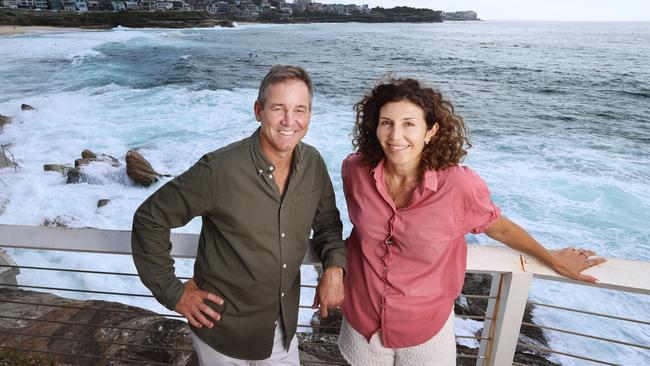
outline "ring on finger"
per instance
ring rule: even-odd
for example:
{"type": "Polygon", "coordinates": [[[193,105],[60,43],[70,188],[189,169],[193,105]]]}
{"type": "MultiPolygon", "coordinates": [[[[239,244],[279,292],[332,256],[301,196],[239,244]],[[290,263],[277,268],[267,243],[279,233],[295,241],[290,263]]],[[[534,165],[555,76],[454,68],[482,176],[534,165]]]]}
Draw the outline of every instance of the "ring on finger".
{"type": "Polygon", "coordinates": [[[586,253],[585,255],[585,251],[581,251],[579,254],[579,255],[583,255],[585,258],[586,259],[590,258],[589,257],[586,253]]]}
{"type": "Polygon", "coordinates": [[[593,266],[593,265],[592,261],[588,259],[588,260],[585,261],[587,262],[589,266],[593,266]]]}

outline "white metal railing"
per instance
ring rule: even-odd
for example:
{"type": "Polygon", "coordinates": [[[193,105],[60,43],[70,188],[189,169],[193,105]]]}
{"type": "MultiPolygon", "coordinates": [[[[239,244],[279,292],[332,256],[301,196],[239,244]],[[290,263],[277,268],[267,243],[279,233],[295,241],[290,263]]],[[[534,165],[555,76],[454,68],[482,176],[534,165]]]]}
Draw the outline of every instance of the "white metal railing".
{"type": "MultiPolygon", "coordinates": [[[[650,283],[647,279],[647,275],[650,271],[650,263],[646,262],[609,258],[605,264],[588,269],[584,272],[599,278],[599,284],[590,284],[576,281],[560,276],[535,259],[503,246],[469,245],[467,268],[468,272],[489,273],[493,276],[482,334],[479,338],[480,344],[478,356],[468,356],[477,359],[477,365],[484,366],[513,364],[513,359],[518,342],[522,320],[533,277],[554,281],[568,282],[583,285],[641,294],[650,295],[650,283]]],[[[131,231],[105,230],[90,228],[69,229],[0,224],[0,247],[97,253],[122,254],[131,254],[130,240],[131,231]]],[[[193,258],[196,254],[198,239],[198,234],[186,234],[172,233],[171,239],[173,243],[172,257],[193,258]]],[[[568,353],[545,349],[544,351],[565,355],[602,364],[614,364],[568,353]]],[[[591,335],[585,336],[650,350],[650,346],[618,341],[591,335]]],[[[302,262],[307,265],[320,263],[310,249],[302,262]]],[[[650,324],[647,318],[635,321],[645,324],[650,324]]],[[[586,312],[573,309],[564,309],[572,311],[586,312]]],[[[538,306],[553,306],[543,304],[538,306]]]]}

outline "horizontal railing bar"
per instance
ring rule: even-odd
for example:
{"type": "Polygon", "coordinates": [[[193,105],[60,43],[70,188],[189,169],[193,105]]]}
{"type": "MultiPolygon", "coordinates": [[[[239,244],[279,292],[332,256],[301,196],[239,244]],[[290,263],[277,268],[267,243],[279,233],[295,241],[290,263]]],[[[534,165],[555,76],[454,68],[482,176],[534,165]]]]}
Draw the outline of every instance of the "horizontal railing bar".
{"type": "Polygon", "coordinates": [[[300,363],[302,364],[309,365],[316,364],[335,365],[340,365],[345,366],[350,365],[346,362],[342,361],[322,361],[318,360],[320,361],[304,361],[300,363]]]}
{"type": "Polygon", "coordinates": [[[460,339],[472,339],[481,340],[485,340],[489,341],[491,339],[489,338],[478,336],[470,336],[456,335],[455,338],[460,339]]]}
{"type": "Polygon", "coordinates": [[[54,354],[64,356],[72,356],[76,358],[89,358],[101,360],[112,361],[116,361],[128,363],[148,364],[159,365],[171,366],[175,366],[174,364],[151,361],[136,360],[132,360],[116,358],[109,358],[105,357],[88,355],[84,355],[54,351],[46,350],[48,351],[40,350],[28,349],[17,347],[12,347],[4,346],[0,345],[0,348],[5,349],[16,350],[23,351],[29,353],[37,353],[54,354]]]}
{"type": "Polygon", "coordinates": [[[0,318],[16,320],[23,320],[35,322],[41,322],[59,324],[76,326],[83,327],[105,328],[112,329],[129,330],[133,331],[154,332],[158,332],[176,334],[189,334],[189,332],[164,331],[162,330],[154,330],[138,328],[133,328],[129,327],[109,325],[89,323],[82,323],[65,321],[38,319],[19,317],[4,315],[0,314],[0,318]]]}
{"type": "Polygon", "coordinates": [[[457,354],[457,358],[477,359],[486,359],[486,357],[484,356],[473,355],[463,354],[457,354]]]}
{"type": "Polygon", "coordinates": [[[530,302],[532,305],[546,307],[573,312],[603,317],[612,319],[638,323],[641,324],[650,325],[650,321],[640,320],[627,318],[594,312],[584,310],[576,309],[565,307],[554,305],[546,304],[535,302],[530,302]]]}
{"type": "Polygon", "coordinates": [[[646,346],[638,344],[623,341],[591,335],[569,330],[558,328],[537,324],[527,322],[523,322],[520,324],[527,326],[532,327],[564,333],[603,341],[629,346],[650,350],[650,346],[646,346]]]}
{"type": "Polygon", "coordinates": [[[52,307],[70,309],[74,309],[92,311],[97,311],[119,313],[139,315],[169,317],[180,318],[184,318],[184,316],[178,314],[146,313],[129,310],[122,310],[99,308],[89,307],[85,307],[70,305],[66,305],[50,304],[34,302],[11,300],[0,299],[0,303],[4,302],[9,303],[28,305],[39,306],[52,307]]]}
{"type": "Polygon", "coordinates": [[[495,319],[493,317],[485,316],[478,316],[464,315],[456,314],[455,316],[459,318],[465,319],[484,320],[491,320],[495,319]]]}
{"type": "Polygon", "coordinates": [[[612,366],[623,366],[621,365],[598,360],[584,356],[577,355],[565,352],[558,351],[547,348],[537,346],[529,344],[518,342],[517,345],[546,352],[558,354],[570,357],[588,361],[600,364],[612,366]]]}
{"type": "MultiPolygon", "coordinates": [[[[53,271],[66,272],[81,273],[96,274],[113,275],[124,276],[139,277],[138,273],[117,272],[101,271],[90,270],[80,269],[62,268],[48,267],[30,266],[18,265],[10,265],[0,264],[0,268],[10,268],[23,269],[36,270],[53,271]]],[[[467,298],[482,299],[498,299],[498,296],[478,295],[460,294],[459,297],[467,298]]],[[[300,287],[305,288],[317,288],[317,285],[311,285],[301,284],[300,287]]],[[[193,277],[185,277],[179,276],[178,279],[183,280],[188,280],[193,277]]]]}
{"type": "Polygon", "coordinates": [[[93,340],[70,337],[58,336],[47,335],[33,334],[18,332],[13,332],[4,330],[0,330],[0,333],[4,334],[8,334],[18,336],[33,337],[53,339],[64,340],[69,341],[89,343],[95,343],[112,345],[128,347],[140,347],[153,349],[160,350],[169,350],[185,352],[194,352],[194,349],[177,348],[167,347],[163,347],[152,345],[132,344],[126,343],[114,342],[99,340],[93,340]]]}
{"type": "Polygon", "coordinates": [[[116,292],[102,291],[90,290],[74,289],[64,288],[50,287],[30,285],[18,285],[14,284],[0,283],[0,286],[16,287],[21,288],[31,288],[51,290],[62,291],[76,292],[83,293],[88,293],[108,295],[128,296],[137,297],[154,298],[153,295],[139,294],[126,293],[116,292]]]}
{"type": "MultiPolygon", "coordinates": [[[[113,275],[128,276],[138,277],[140,275],[136,273],[115,272],[99,271],[78,269],[62,268],[47,267],[27,266],[17,266],[0,264],[0,267],[11,268],[23,269],[38,270],[44,270],[66,272],[97,274],[113,275]]],[[[300,287],[307,288],[316,288],[318,285],[305,285],[301,284],[300,287]]],[[[177,279],[184,280],[188,280],[193,277],[183,277],[181,276],[177,279]]]]}
{"type": "MultiPolygon", "coordinates": [[[[0,267],[21,269],[40,270],[51,271],[68,272],[81,273],[98,274],[113,275],[126,276],[139,277],[138,273],[117,272],[101,271],[78,269],[65,268],[45,267],[33,266],[15,265],[10,265],[0,264],[0,267]]],[[[467,298],[482,299],[498,299],[498,296],[478,295],[460,294],[459,297],[467,298]]],[[[301,284],[300,287],[305,288],[316,288],[318,285],[309,285],[301,284]]],[[[176,277],[181,280],[188,280],[193,277],[182,277],[176,277]]]]}
{"type": "Polygon", "coordinates": [[[457,297],[471,298],[482,299],[497,299],[498,301],[499,297],[498,296],[480,295],[475,295],[461,294],[457,297]]]}
{"type": "Polygon", "coordinates": [[[319,328],[326,329],[339,329],[339,327],[333,326],[315,325],[314,326],[306,324],[297,324],[298,327],[309,328],[314,328],[321,329],[319,328]]]}
{"type": "MultiPolygon", "coordinates": [[[[4,267],[21,269],[40,270],[50,271],[71,272],[79,273],[100,274],[110,275],[129,276],[137,277],[140,275],[136,273],[117,272],[99,271],[79,269],[62,268],[46,267],[31,266],[13,265],[6,265],[0,264],[0,267],[4,267]]],[[[191,277],[178,277],[178,279],[185,280],[191,279],[191,277]]]]}

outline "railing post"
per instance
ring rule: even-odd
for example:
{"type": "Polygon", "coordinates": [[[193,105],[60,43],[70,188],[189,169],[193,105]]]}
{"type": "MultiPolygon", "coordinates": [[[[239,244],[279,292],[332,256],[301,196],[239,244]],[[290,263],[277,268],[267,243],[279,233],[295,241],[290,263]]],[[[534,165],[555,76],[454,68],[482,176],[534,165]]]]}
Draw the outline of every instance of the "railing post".
{"type": "Polygon", "coordinates": [[[494,320],[485,320],[482,337],[491,339],[488,341],[480,341],[479,356],[485,356],[485,359],[478,359],[477,366],[490,366],[511,365],[514,359],[515,352],[527,300],[532,280],[532,274],[524,272],[510,272],[494,276],[489,296],[496,296],[498,299],[490,299],[486,313],[487,317],[493,315],[494,320]]]}
{"type": "MultiPolygon", "coordinates": [[[[20,272],[17,267],[0,267],[0,283],[17,285],[16,277],[20,272]]],[[[0,249],[0,264],[7,266],[16,266],[16,264],[3,249],[0,249]]]]}

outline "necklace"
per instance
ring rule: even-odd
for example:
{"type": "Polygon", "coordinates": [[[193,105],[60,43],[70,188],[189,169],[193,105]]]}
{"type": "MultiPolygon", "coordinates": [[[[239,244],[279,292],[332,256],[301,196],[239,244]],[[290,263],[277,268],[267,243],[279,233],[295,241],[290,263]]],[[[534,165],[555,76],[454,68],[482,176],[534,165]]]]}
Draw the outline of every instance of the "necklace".
{"type": "Polygon", "coordinates": [[[397,204],[398,206],[400,200],[399,199],[402,194],[403,193],[408,190],[417,179],[413,178],[406,183],[401,185],[401,188],[396,192],[395,192],[391,189],[388,177],[388,174],[384,174],[384,182],[387,189],[387,191],[389,195],[397,207],[397,204]]]}

